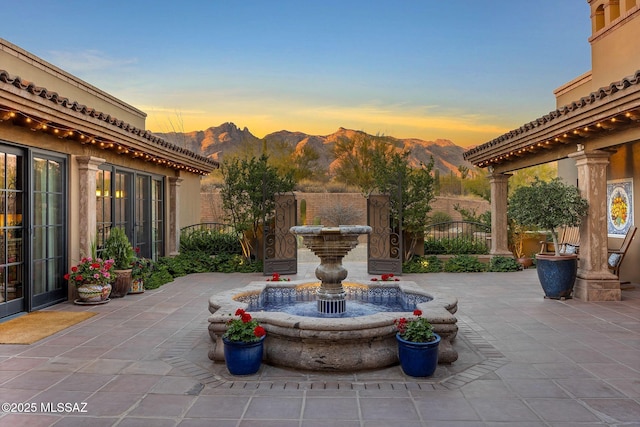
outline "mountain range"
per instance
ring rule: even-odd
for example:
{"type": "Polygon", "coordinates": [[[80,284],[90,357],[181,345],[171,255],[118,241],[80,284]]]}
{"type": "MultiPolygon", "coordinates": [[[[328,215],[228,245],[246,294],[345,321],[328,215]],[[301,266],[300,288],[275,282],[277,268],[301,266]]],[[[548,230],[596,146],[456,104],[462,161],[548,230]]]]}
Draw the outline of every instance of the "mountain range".
{"type": "MultiPolygon", "coordinates": [[[[223,160],[224,154],[236,151],[243,147],[262,146],[265,142],[268,146],[286,146],[298,152],[309,146],[319,154],[318,165],[323,168],[330,168],[335,159],[333,155],[333,147],[336,141],[344,137],[349,138],[358,133],[365,132],[341,128],[329,135],[312,135],[284,130],[269,134],[261,139],[253,135],[247,128],[241,129],[231,122],[227,122],[217,126],[210,127],[204,131],[156,133],[160,138],[200,154],[219,161],[223,160]]],[[[453,173],[459,175],[458,167],[462,165],[471,168],[471,164],[463,159],[463,153],[468,149],[459,146],[446,139],[438,139],[434,141],[426,141],[414,138],[402,139],[386,136],[396,142],[399,147],[410,151],[409,160],[411,164],[416,165],[429,162],[432,156],[434,160],[434,168],[445,174],[453,173]]]]}

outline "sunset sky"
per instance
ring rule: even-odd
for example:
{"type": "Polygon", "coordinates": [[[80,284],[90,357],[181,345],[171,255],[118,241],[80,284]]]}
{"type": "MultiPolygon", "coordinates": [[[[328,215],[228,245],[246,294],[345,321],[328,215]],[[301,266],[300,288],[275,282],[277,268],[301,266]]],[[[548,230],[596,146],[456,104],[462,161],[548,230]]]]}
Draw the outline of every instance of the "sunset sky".
{"type": "Polygon", "coordinates": [[[555,109],[553,89],[590,70],[590,22],[588,0],[386,0],[341,0],[147,1],[25,0],[2,9],[1,37],[148,113],[147,128],[156,132],[203,130],[230,121],[260,137],[282,129],[320,135],[331,134],[341,127],[404,138],[449,139],[461,146],[481,144],[555,109]]]}

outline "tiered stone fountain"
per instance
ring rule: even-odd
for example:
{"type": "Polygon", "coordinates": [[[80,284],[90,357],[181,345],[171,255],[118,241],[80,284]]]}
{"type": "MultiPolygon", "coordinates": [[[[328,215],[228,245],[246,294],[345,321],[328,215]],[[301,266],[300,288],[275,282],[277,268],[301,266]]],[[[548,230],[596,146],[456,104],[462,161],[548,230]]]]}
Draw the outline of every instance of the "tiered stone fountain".
{"type": "Polygon", "coordinates": [[[353,371],[386,367],[398,363],[394,320],[400,317],[411,317],[414,309],[419,308],[442,339],[439,348],[439,363],[451,363],[459,358],[452,344],[457,332],[455,313],[457,309],[457,299],[430,292],[413,282],[405,281],[386,282],[350,280],[344,283],[348,273],[342,264],[343,257],[358,244],[358,236],[370,233],[371,227],[354,225],[337,227],[305,226],[292,227],[291,232],[303,237],[303,243],[320,258],[321,262],[315,272],[320,284],[301,280],[284,282],[257,281],[243,287],[212,296],[209,301],[209,333],[215,344],[208,357],[215,361],[224,361],[222,336],[226,329],[226,323],[237,308],[245,308],[268,330],[265,345],[265,361],[272,364],[300,369],[323,371],[353,371]],[[349,317],[349,299],[384,302],[393,302],[403,307],[401,311],[382,311],[356,317],[349,317]],[[313,297],[317,302],[317,312],[311,316],[291,314],[284,311],[266,311],[265,306],[274,301],[294,304],[313,297]]]}
{"type": "Polygon", "coordinates": [[[304,245],[320,258],[321,262],[315,271],[316,277],[322,282],[317,292],[317,302],[318,312],[327,314],[342,313],[346,312],[346,294],[341,281],[347,278],[348,272],[341,262],[347,253],[356,247],[358,243],[358,239],[361,234],[368,234],[372,231],[370,226],[354,226],[327,227],[317,226],[295,226],[290,229],[293,234],[302,236],[304,245]]]}

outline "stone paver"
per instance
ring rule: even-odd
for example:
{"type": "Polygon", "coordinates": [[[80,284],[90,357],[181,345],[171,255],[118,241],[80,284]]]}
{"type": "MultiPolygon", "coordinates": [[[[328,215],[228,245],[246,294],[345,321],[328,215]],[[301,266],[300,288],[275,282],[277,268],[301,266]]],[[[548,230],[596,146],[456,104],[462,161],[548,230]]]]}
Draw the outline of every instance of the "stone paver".
{"type": "MultiPolygon", "coordinates": [[[[450,426],[454,427],[497,426],[635,426],[640,418],[640,284],[623,291],[623,301],[590,303],[574,300],[557,301],[544,299],[534,269],[515,273],[449,274],[411,274],[404,277],[426,287],[454,295],[459,299],[459,335],[455,344],[461,358],[451,366],[439,366],[433,378],[421,379],[406,377],[397,366],[370,372],[344,373],[303,372],[263,365],[256,375],[233,378],[222,364],[213,363],[206,357],[211,346],[207,331],[207,300],[212,293],[242,286],[251,281],[265,278],[259,274],[199,274],[183,277],[156,290],[115,300],[100,306],[78,306],[68,303],[52,306],[50,310],[92,311],[98,314],[80,324],[31,345],[0,345],[0,402],[35,404],[36,414],[0,413],[0,426],[130,426],[303,427],[450,426]],[[52,411],[58,403],[85,404],[83,412],[52,411]]],[[[316,261],[308,254],[303,254],[296,278],[314,280],[316,261]]],[[[350,257],[345,263],[351,277],[368,278],[365,264],[350,257]]]]}

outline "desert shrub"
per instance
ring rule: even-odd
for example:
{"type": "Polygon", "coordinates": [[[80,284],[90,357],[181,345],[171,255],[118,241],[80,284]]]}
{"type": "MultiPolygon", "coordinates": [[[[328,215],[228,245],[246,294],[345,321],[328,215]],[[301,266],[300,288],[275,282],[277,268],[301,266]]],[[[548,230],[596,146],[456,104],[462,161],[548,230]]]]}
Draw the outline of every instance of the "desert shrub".
{"type": "Polygon", "coordinates": [[[475,238],[467,236],[457,236],[459,237],[445,238],[426,238],[424,244],[425,250],[424,254],[448,254],[452,255],[469,254],[488,254],[488,249],[484,240],[475,239],[475,238]]]}
{"type": "Polygon", "coordinates": [[[403,264],[403,273],[424,273],[443,272],[443,262],[434,255],[427,257],[419,257],[417,256],[412,258],[408,261],[403,264]]]}
{"type": "Polygon", "coordinates": [[[522,269],[522,267],[514,258],[510,257],[496,256],[491,259],[489,266],[489,271],[494,272],[505,272],[518,271],[522,269]]]}
{"type": "Polygon", "coordinates": [[[439,211],[435,211],[430,217],[430,224],[434,224],[447,223],[452,221],[452,219],[451,215],[445,212],[439,211]]]}
{"type": "Polygon", "coordinates": [[[318,212],[325,222],[323,225],[328,226],[335,226],[351,224],[356,224],[361,216],[361,213],[358,208],[351,204],[344,204],[340,202],[331,203],[322,207],[318,212]]]}
{"type": "Polygon", "coordinates": [[[486,266],[476,257],[464,254],[466,255],[458,255],[448,260],[444,265],[444,272],[482,272],[486,271],[486,266]]]}

